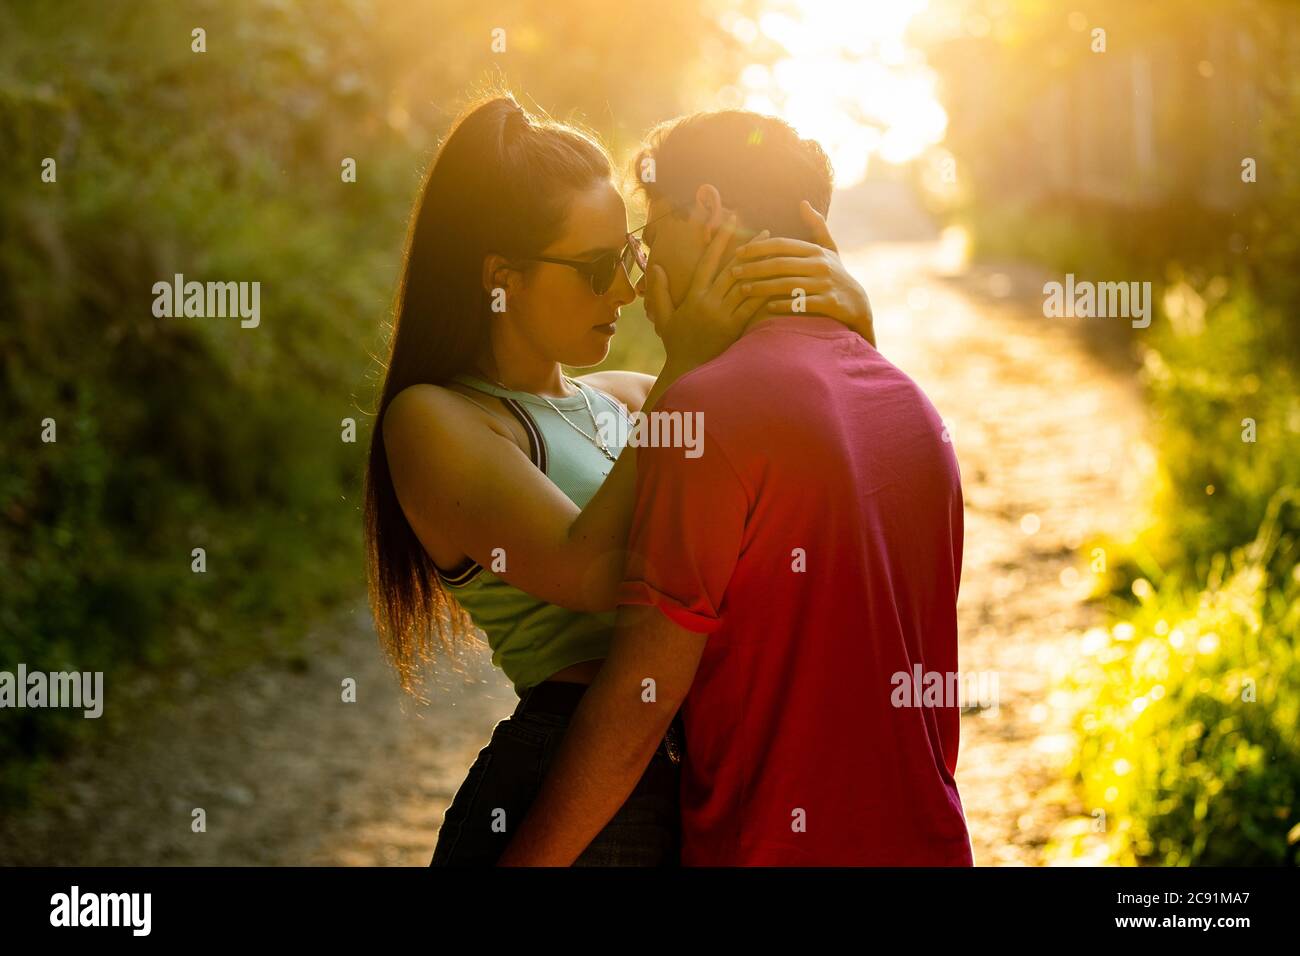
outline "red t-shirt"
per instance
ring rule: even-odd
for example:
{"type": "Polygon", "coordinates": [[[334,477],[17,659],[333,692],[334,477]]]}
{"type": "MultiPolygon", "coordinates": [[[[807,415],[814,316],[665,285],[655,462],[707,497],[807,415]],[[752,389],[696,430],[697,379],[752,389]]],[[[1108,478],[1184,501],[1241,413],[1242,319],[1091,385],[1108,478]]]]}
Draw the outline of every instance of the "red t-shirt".
{"type": "Polygon", "coordinates": [[[681,627],[710,635],[682,713],[687,738],[682,787],[683,865],[972,865],[971,847],[954,775],[959,741],[959,702],[949,699],[940,706],[900,706],[899,674],[941,672],[946,687],[957,668],[957,601],[963,542],[963,506],[957,462],[937,412],[915,383],[857,334],[823,316],[777,316],[758,321],[722,355],[678,379],[654,411],[704,414],[702,454],[692,458],[683,447],[637,447],[637,505],[620,603],[656,606],[681,627]]]}

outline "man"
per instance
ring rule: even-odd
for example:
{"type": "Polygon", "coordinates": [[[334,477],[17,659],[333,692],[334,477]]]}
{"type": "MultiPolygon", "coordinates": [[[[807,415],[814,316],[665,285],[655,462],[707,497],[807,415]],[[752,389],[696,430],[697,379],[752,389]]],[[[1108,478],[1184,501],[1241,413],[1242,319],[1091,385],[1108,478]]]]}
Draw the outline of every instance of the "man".
{"type": "MultiPolygon", "coordinates": [[[[899,681],[937,673],[946,687],[957,670],[956,604],[962,554],[963,510],[957,462],[937,413],[917,386],[858,335],[824,316],[795,314],[758,318],[721,356],[680,377],[654,411],[703,414],[703,454],[688,458],[679,447],[638,447],[638,493],[616,637],[599,675],[586,692],[540,794],[500,862],[504,865],[569,865],[627,798],[679,707],[686,735],[682,785],[682,864],[687,865],[972,865],[970,842],[955,779],[959,726],[958,702],[898,693],[899,681]]],[[[671,306],[655,301],[664,290],[680,307],[702,251],[733,214],[746,230],[805,238],[801,200],[824,214],[830,204],[831,170],[823,151],[778,120],[743,111],[693,115],[655,129],[637,164],[648,199],[652,318],[671,306]]]]}

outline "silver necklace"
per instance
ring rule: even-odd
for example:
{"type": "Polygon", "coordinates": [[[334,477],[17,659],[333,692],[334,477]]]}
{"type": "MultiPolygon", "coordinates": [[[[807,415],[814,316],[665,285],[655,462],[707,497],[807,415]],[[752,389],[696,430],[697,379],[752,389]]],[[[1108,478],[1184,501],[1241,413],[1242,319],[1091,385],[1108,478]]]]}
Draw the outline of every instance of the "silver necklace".
{"type": "MultiPolygon", "coordinates": [[[[599,437],[599,426],[597,422],[588,396],[585,390],[565,374],[564,380],[575,387],[583,398],[597,433],[594,437],[568,418],[560,409],[544,396],[535,395],[549,406],[571,427],[599,449],[610,462],[616,462],[616,457],[610,451],[605,441],[599,437]]],[[[505,391],[513,391],[494,379],[488,379],[505,391]]],[[[632,424],[630,419],[624,412],[624,419],[628,424],[632,424]]]]}
{"type": "Polygon", "coordinates": [[[616,458],[609,450],[607,444],[599,435],[599,427],[585,391],[579,387],[580,395],[581,393],[597,433],[594,437],[564,415],[562,411],[544,396],[537,396],[544,401],[569,425],[598,447],[599,449],[610,462],[615,462],[616,458]]]}

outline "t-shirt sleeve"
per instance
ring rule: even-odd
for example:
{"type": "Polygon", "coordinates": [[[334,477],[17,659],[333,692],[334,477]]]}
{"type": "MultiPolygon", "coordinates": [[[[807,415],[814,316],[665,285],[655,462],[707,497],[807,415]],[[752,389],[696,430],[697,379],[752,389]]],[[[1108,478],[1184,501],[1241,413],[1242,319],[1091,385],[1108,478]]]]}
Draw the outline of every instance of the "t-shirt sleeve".
{"type": "Polygon", "coordinates": [[[637,447],[637,498],[630,535],[627,565],[618,600],[618,604],[656,606],[678,626],[699,633],[709,633],[720,627],[723,597],[738,560],[749,509],[749,495],[720,444],[704,429],[698,457],[688,457],[686,447],[637,447]]]}

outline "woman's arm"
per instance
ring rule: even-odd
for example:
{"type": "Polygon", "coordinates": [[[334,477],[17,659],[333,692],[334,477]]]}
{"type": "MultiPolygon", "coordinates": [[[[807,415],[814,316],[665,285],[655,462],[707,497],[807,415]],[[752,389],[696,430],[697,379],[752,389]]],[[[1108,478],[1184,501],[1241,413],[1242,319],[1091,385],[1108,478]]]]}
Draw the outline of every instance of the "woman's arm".
{"type": "Polygon", "coordinates": [[[801,214],[816,239],[815,243],[786,238],[765,238],[763,233],[738,249],[732,273],[744,294],[771,299],[766,306],[768,312],[794,312],[794,290],[803,291],[802,312],[829,316],[855,330],[875,347],[876,341],[872,309],[865,290],[845,268],[824,218],[805,200],[801,206],[801,214]]]}
{"type": "MultiPolygon", "coordinates": [[[[584,612],[614,608],[634,499],[635,454],[623,453],[585,509],[580,509],[531,462],[502,425],[449,390],[426,384],[407,388],[392,401],[383,421],[384,440],[397,497],[415,534],[428,546],[436,529],[439,539],[454,541],[473,560],[519,588],[548,602],[584,612]]],[[[647,401],[650,406],[680,373],[665,367],[647,401]]]]}

